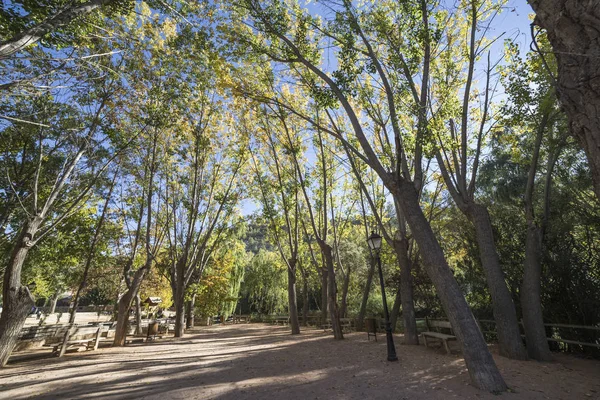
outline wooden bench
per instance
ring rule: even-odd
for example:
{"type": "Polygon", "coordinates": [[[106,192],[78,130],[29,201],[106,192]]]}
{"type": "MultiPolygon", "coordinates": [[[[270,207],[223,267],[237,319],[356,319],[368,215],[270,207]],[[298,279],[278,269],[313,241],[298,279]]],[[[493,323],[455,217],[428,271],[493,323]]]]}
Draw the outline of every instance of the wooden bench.
{"type": "MultiPolygon", "coordinates": [[[[349,318],[340,318],[340,322],[341,328],[343,332],[350,332],[352,329],[352,325],[353,319],[349,318]]],[[[331,320],[328,319],[325,323],[321,325],[321,328],[325,331],[332,329],[332,327],[331,320]]]]}
{"type": "Polygon", "coordinates": [[[448,354],[451,354],[451,352],[448,345],[448,341],[456,340],[456,336],[452,334],[446,334],[438,331],[444,329],[448,330],[453,333],[451,325],[449,321],[426,320],[428,331],[422,332],[421,334],[424,341],[426,348],[428,344],[427,338],[433,338],[441,341],[448,354]],[[435,331],[431,329],[437,329],[435,331]]]}
{"type": "Polygon", "coordinates": [[[246,323],[250,323],[251,317],[250,315],[235,315],[233,316],[234,320],[233,319],[234,324],[242,323],[242,322],[246,323]]]}
{"type": "Polygon", "coordinates": [[[53,348],[53,354],[59,355],[59,357],[63,355],[69,347],[78,346],[85,346],[86,350],[97,350],[103,328],[100,326],[95,327],[91,326],[71,326],[62,337],[57,335],[47,340],[44,346],[53,348]]]}
{"type": "Polygon", "coordinates": [[[281,323],[282,327],[284,325],[290,324],[289,323],[290,318],[288,317],[278,317],[274,319],[273,322],[275,325],[279,325],[281,323]]]}
{"type": "Polygon", "coordinates": [[[65,332],[69,329],[70,325],[66,325],[52,324],[54,325],[33,326],[21,328],[18,339],[13,351],[16,352],[35,347],[40,347],[50,340],[51,342],[56,337],[64,337],[65,332]]]}

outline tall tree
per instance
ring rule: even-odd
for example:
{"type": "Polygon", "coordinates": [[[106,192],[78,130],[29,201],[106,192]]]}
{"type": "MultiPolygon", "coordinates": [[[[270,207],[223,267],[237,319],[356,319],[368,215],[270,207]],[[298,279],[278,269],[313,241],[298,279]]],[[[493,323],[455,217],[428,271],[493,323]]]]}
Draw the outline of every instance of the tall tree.
{"type": "MultiPolygon", "coordinates": [[[[354,154],[375,170],[400,206],[419,248],[428,250],[422,253],[426,267],[459,340],[472,380],[477,387],[491,391],[503,391],[507,388],[496,366],[473,316],[451,272],[442,250],[419,204],[419,194],[410,176],[405,173],[408,166],[400,132],[395,133],[395,161],[390,168],[383,165],[363,127],[357,111],[351,102],[347,84],[352,81],[358,71],[351,67],[356,64],[351,52],[340,43],[344,57],[339,63],[334,75],[328,75],[319,62],[317,46],[322,36],[316,34],[311,36],[307,35],[309,26],[318,24],[316,20],[297,7],[291,13],[283,3],[277,1],[264,3],[260,1],[249,0],[239,4],[236,10],[246,27],[238,34],[243,42],[275,61],[298,67],[312,86],[315,94],[321,94],[320,105],[335,106],[339,103],[341,109],[349,120],[353,132],[362,152],[334,132],[332,136],[346,143],[354,154]],[[253,33],[260,32],[260,36],[253,33]]],[[[373,64],[380,78],[386,79],[385,72],[375,57],[373,64]]],[[[395,106],[392,90],[386,95],[392,110],[395,106]]],[[[418,153],[415,165],[423,162],[418,153]]],[[[364,37],[365,46],[371,43],[364,37]]]]}
{"type": "MultiPolygon", "coordinates": [[[[596,62],[600,54],[600,45],[597,34],[597,26],[600,19],[600,1],[594,0],[583,2],[572,0],[527,0],[536,14],[534,24],[546,30],[558,64],[558,76],[554,79],[557,95],[568,116],[570,132],[579,142],[586,153],[592,174],[596,196],[600,199],[600,90],[600,63],[596,62]]],[[[532,28],[534,45],[537,40],[537,34],[532,28]]],[[[542,59],[549,57],[540,52],[542,59]]]]}

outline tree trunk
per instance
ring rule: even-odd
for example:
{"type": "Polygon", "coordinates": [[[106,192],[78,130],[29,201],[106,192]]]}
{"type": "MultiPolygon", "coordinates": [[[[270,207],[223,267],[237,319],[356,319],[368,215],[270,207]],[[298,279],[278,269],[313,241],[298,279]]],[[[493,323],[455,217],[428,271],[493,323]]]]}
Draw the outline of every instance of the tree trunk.
{"type": "Polygon", "coordinates": [[[327,320],[328,310],[328,272],[326,268],[321,268],[321,278],[322,282],[321,291],[321,324],[325,324],[327,320]]]}
{"type": "Polygon", "coordinates": [[[341,328],[338,304],[337,303],[337,291],[334,266],[333,260],[332,249],[327,243],[320,241],[319,244],[322,250],[327,268],[328,281],[327,284],[327,300],[334,338],[341,341],[343,338],[343,333],[341,328]]]}
{"type": "Polygon", "coordinates": [[[131,307],[132,294],[126,292],[119,300],[118,305],[117,324],[115,330],[115,334],[113,342],[113,346],[124,346],[127,334],[128,327],[129,313],[130,305],[131,307]]]}
{"type": "Polygon", "coordinates": [[[415,240],[421,251],[424,263],[424,267],[433,283],[440,300],[460,344],[471,379],[475,386],[480,389],[492,392],[500,392],[505,391],[507,387],[496,365],[473,315],[448,265],[441,247],[419,204],[418,194],[412,183],[408,181],[403,181],[393,185],[388,183],[388,187],[400,205],[415,240]]]}
{"type": "Polygon", "coordinates": [[[297,302],[296,291],[296,264],[297,260],[293,259],[289,259],[289,267],[287,268],[288,274],[288,308],[290,320],[291,332],[293,334],[300,334],[297,302]]]}
{"type": "Polygon", "coordinates": [[[26,222],[23,227],[16,241],[4,273],[3,284],[3,310],[0,316],[0,366],[5,366],[13,349],[21,329],[23,327],[29,312],[35,304],[35,300],[26,286],[21,286],[21,276],[22,268],[28,253],[32,245],[31,241],[37,232],[43,219],[34,216],[34,219],[26,222]]]}
{"type": "MultiPolygon", "coordinates": [[[[404,343],[410,345],[419,345],[414,305],[413,294],[413,290],[411,270],[412,265],[408,253],[408,239],[394,240],[394,247],[398,260],[401,275],[400,290],[399,288],[404,326],[404,343]]],[[[394,329],[396,325],[392,325],[394,329]]]]}
{"type": "Polygon", "coordinates": [[[345,275],[344,278],[342,289],[342,297],[340,309],[340,317],[342,318],[346,318],[347,316],[347,299],[349,287],[351,268],[350,270],[350,265],[347,265],[347,270],[345,275]]]}
{"type": "Polygon", "coordinates": [[[187,310],[186,329],[190,329],[194,327],[194,319],[195,311],[194,313],[196,293],[195,295],[195,292],[191,297],[191,298],[187,303],[187,310]]]}
{"type": "Polygon", "coordinates": [[[184,333],[185,323],[185,294],[181,287],[176,287],[177,291],[174,294],[175,311],[176,311],[175,320],[174,337],[183,337],[184,333]]]}
{"type": "Polygon", "coordinates": [[[51,299],[50,305],[50,309],[49,314],[54,314],[56,309],[57,302],[58,300],[59,294],[60,293],[56,292],[51,299]]]}
{"type": "Polygon", "coordinates": [[[401,300],[401,289],[399,286],[395,296],[394,301],[390,314],[390,323],[392,331],[393,332],[397,331],[396,330],[397,319],[400,312],[401,300]]]}
{"type": "Polygon", "coordinates": [[[303,273],[303,326],[307,326],[308,324],[309,301],[308,282],[307,275],[303,273]]]}
{"type": "Polygon", "coordinates": [[[570,133],[575,136],[586,153],[593,180],[596,195],[600,200],[600,64],[597,59],[600,55],[600,40],[598,40],[598,22],[600,18],[600,4],[598,0],[586,1],[564,0],[528,0],[536,14],[534,23],[545,29],[557,60],[558,69],[557,94],[569,119],[570,133]]]}
{"type": "Polygon", "coordinates": [[[184,255],[180,257],[175,266],[176,270],[175,277],[175,290],[173,293],[173,298],[175,305],[176,314],[175,318],[174,337],[183,337],[185,325],[185,293],[186,289],[185,280],[185,266],[187,259],[187,250],[184,250],[184,255]]]}
{"type": "Polygon", "coordinates": [[[539,258],[541,251],[540,247],[541,239],[540,230],[533,221],[528,221],[523,280],[520,293],[524,327],[528,354],[530,358],[540,361],[552,361],[552,356],[549,348],[544,325],[542,307],[540,298],[541,294],[541,264],[539,258]]]}
{"type": "Polygon", "coordinates": [[[142,333],[142,311],[140,295],[138,290],[138,293],[136,293],[135,300],[135,305],[136,327],[136,335],[141,335],[142,333]]]}
{"type": "Polygon", "coordinates": [[[472,203],[466,209],[467,215],[474,225],[482,265],[492,300],[493,312],[496,323],[500,355],[513,359],[526,360],[527,356],[520,334],[516,312],[510,292],[507,287],[503,271],[501,267],[494,240],[492,224],[486,207],[472,203]]]}
{"type": "Polygon", "coordinates": [[[149,268],[150,262],[152,261],[147,261],[145,266],[136,271],[128,289],[121,297],[118,302],[118,307],[117,324],[115,330],[115,336],[113,342],[113,346],[124,346],[127,334],[129,317],[129,312],[133,300],[136,296],[138,292],[144,277],[149,268]]]}
{"type": "Polygon", "coordinates": [[[369,257],[370,261],[370,266],[368,272],[366,283],[364,288],[362,300],[357,321],[357,330],[362,331],[364,323],[364,318],[366,313],[366,309],[371,287],[375,269],[374,257],[369,257]]]}
{"type": "Polygon", "coordinates": [[[527,230],[525,249],[524,271],[520,294],[526,340],[526,347],[529,357],[541,361],[550,361],[552,357],[549,347],[544,325],[541,301],[541,265],[540,261],[543,233],[546,225],[549,212],[549,198],[552,173],[558,153],[555,158],[550,150],[546,174],[546,179],[544,191],[544,209],[541,225],[537,225],[535,218],[533,199],[538,163],[540,155],[540,150],[546,128],[550,117],[548,112],[543,112],[536,136],[530,164],[524,199],[527,230]]]}

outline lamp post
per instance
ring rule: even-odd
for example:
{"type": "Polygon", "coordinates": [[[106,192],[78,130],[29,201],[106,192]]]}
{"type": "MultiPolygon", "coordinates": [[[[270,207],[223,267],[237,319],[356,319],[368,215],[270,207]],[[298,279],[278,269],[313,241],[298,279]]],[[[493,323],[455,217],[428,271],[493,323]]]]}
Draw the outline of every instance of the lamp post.
{"type": "Polygon", "coordinates": [[[387,359],[389,361],[398,361],[395,349],[390,321],[389,314],[385,292],[383,276],[381,264],[380,251],[382,243],[382,237],[373,231],[367,240],[369,247],[374,253],[377,260],[381,289],[384,310],[387,347],[388,354],[387,359]]]}

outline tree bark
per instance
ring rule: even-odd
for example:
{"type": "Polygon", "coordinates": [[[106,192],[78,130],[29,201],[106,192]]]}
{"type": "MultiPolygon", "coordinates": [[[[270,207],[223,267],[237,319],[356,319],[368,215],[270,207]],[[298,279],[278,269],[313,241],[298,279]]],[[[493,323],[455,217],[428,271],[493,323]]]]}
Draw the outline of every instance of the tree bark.
{"type": "Polygon", "coordinates": [[[136,335],[141,335],[142,333],[142,311],[140,295],[138,290],[138,293],[136,293],[135,300],[135,307],[136,329],[136,335]]]}
{"type": "Polygon", "coordinates": [[[424,267],[433,283],[448,318],[460,344],[471,379],[477,388],[492,392],[500,392],[505,391],[507,387],[496,365],[473,315],[448,265],[441,247],[419,204],[418,194],[412,183],[408,181],[402,181],[395,185],[388,183],[388,187],[398,202],[408,223],[415,240],[422,252],[424,267]]]}
{"type": "Polygon", "coordinates": [[[357,330],[362,331],[364,323],[364,318],[366,313],[366,309],[374,275],[375,267],[374,257],[369,257],[370,261],[370,264],[365,285],[363,292],[363,295],[360,308],[359,313],[357,320],[357,330]]]}
{"type": "Polygon", "coordinates": [[[600,64],[597,60],[600,56],[600,43],[598,29],[600,18],[600,0],[585,1],[567,0],[528,0],[536,14],[534,23],[546,30],[556,58],[558,67],[557,94],[568,117],[570,133],[579,141],[586,154],[592,175],[596,195],[600,200],[600,64]]]}
{"type": "Polygon", "coordinates": [[[296,268],[297,260],[293,259],[289,259],[288,263],[289,267],[287,268],[288,274],[288,308],[290,320],[291,332],[293,334],[300,334],[297,302],[296,291],[296,268]]]}
{"type": "Polygon", "coordinates": [[[554,164],[556,159],[550,150],[546,176],[542,224],[536,224],[533,202],[537,168],[540,155],[540,150],[546,128],[550,118],[549,113],[542,109],[542,116],[537,131],[530,164],[524,198],[527,227],[525,250],[524,271],[520,294],[526,342],[526,347],[529,357],[541,361],[550,361],[552,357],[549,347],[543,320],[543,314],[541,302],[541,264],[540,260],[543,234],[549,211],[549,192],[554,164]]]}
{"type": "Polygon", "coordinates": [[[468,217],[474,225],[482,265],[492,300],[494,318],[496,323],[500,354],[509,358],[523,360],[527,359],[527,354],[521,338],[515,307],[510,293],[507,286],[495,245],[492,225],[487,208],[479,204],[471,203],[465,210],[468,217]]]}
{"type": "Polygon", "coordinates": [[[328,272],[326,268],[321,268],[321,324],[325,324],[327,320],[328,310],[328,272]]]}
{"type": "Polygon", "coordinates": [[[394,332],[396,331],[396,327],[398,316],[400,312],[401,300],[401,289],[402,288],[398,287],[394,300],[394,303],[390,312],[390,322],[391,328],[393,333],[394,332]]]}
{"type": "Polygon", "coordinates": [[[540,230],[533,221],[528,221],[523,280],[521,288],[521,302],[528,355],[533,359],[540,361],[552,361],[552,356],[549,348],[544,325],[542,307],[540,299],[541,295],[541,264],[539,259],[541,252],[541,234],[540,230]]]}
{"type": "Polygon", "coordinates": [[[195,304],[196,294],[194,293],[191,297],[191,298],[187,303],[187,311],[186,328],[191,330],[194,326],[195,313],[194,308],[195,310],[195,304]]]}
{"type": "Polygon", "coordinates": [[[337,303],[337,290],[332,250],[331,246],[321,240],[319,243],[324,256],[327,269],[327,274],[328,278],[327,285],[327,305],[328,305],[331,322],[334,338],[337,340],[343,340],[343,333],[341,328],[338,304],[337,303]]]}
{"type": "MultiPolygon", "coordinates": [[[[412,265],[408,253],[408,239],[393,241],[394,247],[398,260],[401,276],[400,288],[399,288],[404,326],[404,343],[411,345],[419,345],[414,305],[413,294],[413,290],[411,270],[412,265]]],[[[391,326],[395,329],[395,324],[391,326]]]]}
{"type": "Polygon", "coordinates": [[[183,337],[184,333],[185,323],[185,294],[182,283],[180,287],[179,283],[176,288],[176,292],[174,294],[175,311],[176,311],[175,321],[174,336],[177,337],[183,337]]]}
{"type": "Polygon", "coordinates": [[[144,277],[149,268],[151,261],[147,261],[145,266],[137,270],[127,291],[120,297],[118,304],[117,324],[115,330],[115,336],[113,342],[113,346],[124,346],[127,334],[129,317],[129,312],[133,300],[136,296],[138,292],[144,277]]]}
{"type": "Polygon", "coordinates": [[[59,295],[59,292],[56,292],[51,299],[50,305],[50,309],[49,314],[51,314],[55,313],[57,303],[59,295]]]}
{"type": "Polygon", "coordinates": [[[25,223],[16,241],[4,273],[3,284],[3,310],[0,316],[0,366],[5,366],[16,343],[19,333],[25,322],[28,314],[31,309],[35,304],[35,300],[26,286],[21,286],[21,275],[23,264],[32,245],[32,240],[37,232],[43,219],[36,216],[25,223]]]}

